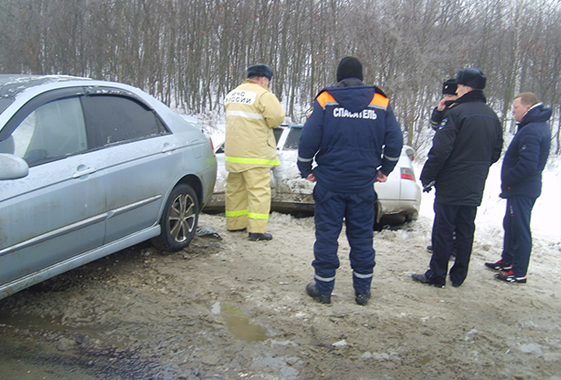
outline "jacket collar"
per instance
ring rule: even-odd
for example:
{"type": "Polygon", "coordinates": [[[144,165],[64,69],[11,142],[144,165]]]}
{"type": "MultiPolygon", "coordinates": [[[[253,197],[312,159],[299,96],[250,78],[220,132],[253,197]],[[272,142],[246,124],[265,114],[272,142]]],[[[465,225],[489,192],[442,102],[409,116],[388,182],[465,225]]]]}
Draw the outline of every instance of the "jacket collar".
{"type": "Polygon", "coordinates": [[[364,85],[362,81],[361,80],[357,78],[351,77],[352,78],[347,78],[340,81],[334,86],[337,87],[346,87],[359,86],[364,85]]]}
{"type": "Polygon", "coordinates": [[[463,103],[481,101],[485,103],[486,103],[486,98],[482,90],[473,90],[465,94],[456,100],[455,103],[463,103]]]}
{"type": "Polygon", "coordinates": [[[552,114],[552,108],[544,108],[543,103],[538,103],[531,108],[527,112],[523,117],[522,121],[519,124],[519,130],[526,125],[533,122],[547,122],[550,118],[552,114]]]}

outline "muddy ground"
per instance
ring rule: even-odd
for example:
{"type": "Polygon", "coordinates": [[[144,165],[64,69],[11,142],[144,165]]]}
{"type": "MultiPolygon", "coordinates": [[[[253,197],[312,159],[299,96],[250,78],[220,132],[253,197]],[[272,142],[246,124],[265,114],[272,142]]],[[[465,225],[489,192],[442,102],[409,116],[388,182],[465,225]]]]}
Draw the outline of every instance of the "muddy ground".
{"type": "Polygon", "coordinates": [[[391,379],[561,379],[561,245],[535,242],[528,284],[513,285],[493,280],[493,273],[482,264],[500,257],[500,235],[491,241],[476,241],[469,275],[463,287],[439,289],[412,282],[410,274],[426,270],[430,256],[425,249],[430,235],[430,220],[421,219],[403,226],[374,233],[377,256],[372,299],[366,307],[355,305],[348,259],[349,248],[343,233],[340,239],[340,267],[331,306],[314,303],[303,290],[312,277],[311,261],[314,232],[313,218],[296,219],[287,215],[273,214],[268,227],[275,237],[271,242],[249,242],[245,233],[226,233],[223,215],[201,215],[200,226],[213,228],[219,236],[197,236],[185,252],[161,253],[144,243],[77,269],[0,301],[0,379],[391,379]]]}

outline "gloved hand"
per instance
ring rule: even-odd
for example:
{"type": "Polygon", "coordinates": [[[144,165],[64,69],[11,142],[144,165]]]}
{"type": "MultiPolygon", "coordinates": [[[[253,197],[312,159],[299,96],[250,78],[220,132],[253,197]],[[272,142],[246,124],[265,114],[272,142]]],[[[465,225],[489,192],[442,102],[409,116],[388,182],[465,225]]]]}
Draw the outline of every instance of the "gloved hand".
{"type": "Polygon", "coordinates": [[[434,186],[435,182],[434,180],[430,182],[430,183],[423,187],[423,192],[426,192],[427,193],[431,191],[433,186],[434,186]]]}

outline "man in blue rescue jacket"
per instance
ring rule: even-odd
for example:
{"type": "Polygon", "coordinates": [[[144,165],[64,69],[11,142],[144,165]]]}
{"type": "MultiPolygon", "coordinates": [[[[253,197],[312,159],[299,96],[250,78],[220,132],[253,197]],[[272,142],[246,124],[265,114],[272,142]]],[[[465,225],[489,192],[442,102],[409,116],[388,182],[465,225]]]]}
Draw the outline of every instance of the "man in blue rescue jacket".
{"type": "Polygon", "coordinates": [[[484,264],[491,269],[503,272],[496,275],[497,279],[513,283],[527,283],[527,273],[532,247],[532,241],[530,225],[531,213],[536,200],[540,196],[542,187],[542,172],[545,167],[549,154],[551,142],[551,131],[548,122],[552,114],[552,108],[544,108],[544,104],[539,102],[535,94],[527,92],[516,96],[513,103],[513,112],[515,120],[519,123],[518,130],[505,153],[501,173],[501,197],[507,199],[506,213],[503,221],[504,231],[504,240],[502,256],[498,262],[484,264]]]}
{"type": "Polygon", "coordinates": [[[387,98],[381,90],[374,86],[363,85],[362,64],[354,56],[341,59],[337,71],[337,85],[321,91],[315,99],[312,112],[305,124],[300,138],[297,164],[302,177],[316,183],[314,190],[316,237],[313,266],[315,270],[314,281],[306,287],[307,293],[319,303],[330,304],[336,272],[340,264],[337,254],[339,237],[344,219],[346,226],[346,234],[351,248],[350,255],[356,304],[366,305],[370,297],[370,290],[375,262],[375,251],[373,247],[374,206],[377,198],[373,185],[375,181],[385,182],[398,161],[403,143],[402,132],[387,98]],[[312,168],[314,158],[317,166],[312,168]]]}

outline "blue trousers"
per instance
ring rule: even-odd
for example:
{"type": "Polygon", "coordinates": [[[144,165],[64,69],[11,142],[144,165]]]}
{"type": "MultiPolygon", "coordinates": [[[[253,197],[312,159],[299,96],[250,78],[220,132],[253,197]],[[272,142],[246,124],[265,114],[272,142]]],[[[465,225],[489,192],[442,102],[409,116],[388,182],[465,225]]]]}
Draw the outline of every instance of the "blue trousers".
{"type": "Polygon", "coordinates": [[[344,219],[346,226],[346,234],[350,247],[350,263],[353,270],[353,285],[356,292],[363,293],[370,291],[375,263],[375,251],[373,247],[374,206],[377,196],[373,187],[359,193],[338,193],[329,191],[317,183],[314,189],[316,240],[314,244],[314,260],[312,264],[315,270],[315,280],[318,291],[322,294],[330,295],[334,287],[336,271],[339,267],[340,263],[337,253],[338,249],[338,240],[344,219]]]}
{"type": "Polygon", "coordinates": [[[512,196],[507,199],[507,206],[505,216],[503,220],[504,234],[503,250],[501,259],[502,261],[513,265],[513,271],[516,277],[521,277],[526,276],[529,264],[532,247],[532,239],[530,226],[531,214],[536,198],[524,196],[512,196]]]}
{"type": "Polygon", "coordinates": [[[448,272],[448,265],[452,250],[455,245],[456,251],[456,256],[454,265],[450,270],[450,278],[453,284],[461,285],[467,276],[475,229],[475,219],[477,210],[477,206],[445,205],[435,201],[434,207],[435,213],[433,228],[433,253],[430,262],[430,269],[424,274],[431,282],[442,285],[446,284],[446,276],[448,272]]]}

